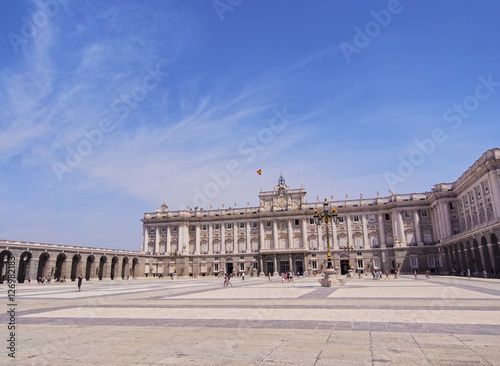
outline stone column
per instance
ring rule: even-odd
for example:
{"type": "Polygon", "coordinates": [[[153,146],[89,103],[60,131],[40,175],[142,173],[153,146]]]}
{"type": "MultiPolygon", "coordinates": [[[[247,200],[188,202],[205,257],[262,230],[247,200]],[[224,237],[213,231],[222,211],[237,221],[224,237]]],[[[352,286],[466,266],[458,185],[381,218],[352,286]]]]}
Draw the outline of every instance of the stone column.
{"type": "Polygon", "coordinates": [[[145,224],[143,227],[143,245],[141,250],[142,252],[146,252],[148,248],[147,249],[148,243],[149,234],[148,232],[148,228],[145,224]]]}
{"type": "Polygon", "coordinates": [[[288,243],[288,248],[294,248],[293,237],[293,236],[292,219],[288,219],[287,221],[287,225],[288,243]]]}
{"type": "Polygon", "coordinates": [[[200,229],[200,225],[198,222],[195,226],[195,249],[194,253],[195,255],[199,255],[200,253],[200,246],[201,236],[200,229]]]}
{"type": "Polygon", "coordinates": [[[166,231],[166,245],[165,249],[166,253],[170,253],[172,251],[171,248],[171,230],[170,226],[167,226],[166,231]]]}
{"type": "Polygon", "coordinates": [[[239,224],[235,222],[233,225],[233,251],[234,253],[238,253],[239,252],[238,237],[238,226],[239,224]]]}
{"type": "MultiPolygon", "coordinates": [[[[263,221],[260,221],[259,224],[259,233],[260,245],[260,249],[270,249],[265,247],[265,238],[264,225],[263,221]]],[[[263,272],[263,267],[261,269],[263,272]]]]}
{"type": "Polygon", "coordinates": [[[400,246],[405,246],[407,245],[406,240],[404,228],[404,224],[402,212],[403,211],[399,210],[397,212],[398,223],[397,221],[398,227],[398,237],[400,246]]]}
{"type": "Polygon", "coordinates": [[[213,254],[214,250],[213,249],[213,224],[209,224],[208,227],[208,232],[209,230],[208,237],[208,253],[213,254]]]}
{"type": "Polygon", "coordinates": [[[322,231],[322,229],[321,225],[317,225],[318,244],[318,249],[323,249],[322,231]]]}
{"type": "Polygon", "coordinates": [[[361,215],[362,223],[363,236],[364,246],[365,249],[370,248],[368,237],[367,223],[366,219],[366,215],[362,214],[364,215],[361,215]]]}
{"type": "Polygon", "coordinates": [[[289,254],[289,268],[291,272],[294,272],[293,267],[292,256],[293,255],[289,254]]]}
{"type": "MultiPolygon", "coordinates": [[[[221,223],[220,225],[221,233],[221,245],[220,252],[221,254],[225,254],[226,249],[225,236],[225,223],[221,223]]],[[[224,269],[224,274],[225,272],[225,267],[224,269]]]]}
{"type": "Polygon", "coordinates": [[[450,201],[445,201],[447,202],[443,202],[443,207],[444,214],[445,228],[446,238],[448,238],[452,236],[452,227],[450,211],[450,206],[449,208],[450,201]]]}
{"type": "Polygon", "coordinates": [[[415,239],[416,241],[418,246],[422,246],[423,245],[421,228],[420,221],[420,217],[417,209],[416,208],[413,212],[413,217],[415,233],[415,239]]]}
{"type": "Polygon", "coordinates": [[[159,253],[159,249],[160,233],[160,228],[159,226],[155,226],[155,243],[154,250],[155,254],[157,254],[159,253]]]}
{"type": "Polygon", "coordinates": [[[259,256],[260,264],[260,271],[259,276],[264,275],[265,275],[263,269],[264,269],[263,264],[263,260],[262,255],[259,256]]]}
{"type": "Polygon", "coordinates": [[[379,212],[378,217],[379,237],[380,248],[386,248],[386,239],[384,219],[384,214],[379,212]]]}
{"type": "Polygon", "coordinates": [[[309,249],[308,243],[307,228],[307,218],[303,218],[302,221],[302,248],[307,249],[309,249]]]}
{"type": "Polygon", "coordinates": [[[277,221],[275,220],[272,221],[273,225],[273,249],[278,249],[279,247],[278,234],[277,221]]]}
{"type": "Polygon", "coordinates": [[[353,246],[353,248],[355,243],[354,243],[352,235],[351,220],[351,216],[349,215],[346,216],[347,234],[347,245],[349,246],[353,246]]]}
{"type": "Polygon", "coordinates": [[[273,255],[274,265],[274,271],[273,275],[279,275],[278,271],[277,270],[277,259],[276,255],[273,255]]]}
{"type": "Polygon", "coordinates": [[[251,227],[252,223],[251,222],[247,222],[246,225],[246,252],[252,252],[251,243],[251,227]]]}
{"type": "Polygon", "coordinates": [[[439,224],[436,218],[436,206],[433,207],[435,208],[430,208],[430,216],[431,220],[432,232],[433,241],[437,241],[440,240],[440,231],[439,224]]]}
{"type": "MultiPolygon", "coordinates": [[[[333,222],[331,226],[332,228],[332,237],[331,250],[339,250],[339,246],[337,229],[337,225],[334,223],[333,222]]],[[[332,256],[333,258],[333,254],[332,252],[332,256]]]]}

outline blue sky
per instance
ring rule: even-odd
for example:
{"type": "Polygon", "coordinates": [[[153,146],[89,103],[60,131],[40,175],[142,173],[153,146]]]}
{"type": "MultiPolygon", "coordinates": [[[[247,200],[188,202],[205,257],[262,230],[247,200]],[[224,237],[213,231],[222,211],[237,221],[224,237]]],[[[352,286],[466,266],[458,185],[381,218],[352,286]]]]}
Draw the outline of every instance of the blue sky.
{"type": "Polygon", "coordinates": [[[165,200],[171,210],[198,205],[205,207],[257,205],[261,181],[255,171],[262,169],[264,190],[272,189],[282,171],[290,187],[300,187],[302,173],[309,200],[332,195],[336,199],[374,197],[378,194],[424,192],[441,182],[453,182],[489,148],[499,147],[500,84],[499,1],[327,1],[253,0],[87,1],[65,0],[33,1],[3,0],[0,5],[0,239],[19,240],[137,250],[141,245],[143,212],[152,212],[165,200]]]}

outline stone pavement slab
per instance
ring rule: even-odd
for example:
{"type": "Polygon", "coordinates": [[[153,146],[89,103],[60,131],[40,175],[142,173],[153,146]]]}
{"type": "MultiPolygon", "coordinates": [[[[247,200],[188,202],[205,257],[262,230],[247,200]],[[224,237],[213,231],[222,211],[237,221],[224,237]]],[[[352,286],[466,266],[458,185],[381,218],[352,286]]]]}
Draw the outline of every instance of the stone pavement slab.
{"type": "MultiPolygon", "coordinates": [[[[85,281],[79,293],[74,283],[43,285],[17,285],[16,298],[15,359],[8,357],[6,346],[0,356],[1,364],[40,365],[158,365],[402,365],[500,365],[500,281],[449,277],[433,277],[429,280],[404,276],[397,280],[345,279],[342,286],[334,288],[320,288],[316,278],[296,278],[293,283],[268,282],[266,277],[232,281],[233,287],[222,288],[223,280],[218,278],[145,279],[122,281],[85,281]]],[[[3,312],[0,317],[2,339],[8,340],[9,313],[3,312]]],[[[7,287],[0,284],[0,292],[7,293],[7,287]]]]}

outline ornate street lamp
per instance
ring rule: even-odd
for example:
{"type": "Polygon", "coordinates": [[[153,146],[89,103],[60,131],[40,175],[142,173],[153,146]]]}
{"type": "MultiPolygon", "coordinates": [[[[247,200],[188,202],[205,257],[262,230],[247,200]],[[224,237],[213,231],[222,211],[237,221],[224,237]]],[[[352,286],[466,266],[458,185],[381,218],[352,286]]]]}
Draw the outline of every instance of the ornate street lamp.
{"type": "Polygon", "coordinates": [[[347,238],[347,244],[339,249],[345,250],[347,251],[348,259],[348,267],[347,276],[350,277],[351,277],[352,268],[351,264],[350,255],[350,251],[354,249],[355,248],[351,245],[349,245],[349,242],[347,238]]]}
{"type": "Polygon", "coordinates": [[[331,220],[334,224],[338,224],[338,214],[335,208],[333,208],[332,211],[327,210],[329,205],[326,197],[323,203],[324,211],[320,213],[316,209],[315,212],[314,217],[316,225],[320,226],[323,220],[326,225],[327,247],[327,269],[333,269],[333,263],[330,249],[329,232],[329,223],[331,220]]]}

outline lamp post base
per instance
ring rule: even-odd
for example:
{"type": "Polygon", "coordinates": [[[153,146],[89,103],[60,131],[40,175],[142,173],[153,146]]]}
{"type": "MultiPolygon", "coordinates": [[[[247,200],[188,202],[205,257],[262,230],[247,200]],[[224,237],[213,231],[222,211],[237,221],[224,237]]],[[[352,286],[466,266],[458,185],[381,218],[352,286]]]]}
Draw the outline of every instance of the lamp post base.
{"type": "Polygon", "coordinates": [[[341,283],[337,278],[336,274],[336,270],[333,268],[328,268],[330,269],[326,269],[324,273],[324,277],[322,279],[318,280],[322,287],[331,287],[340,285],[341,283]]]}

